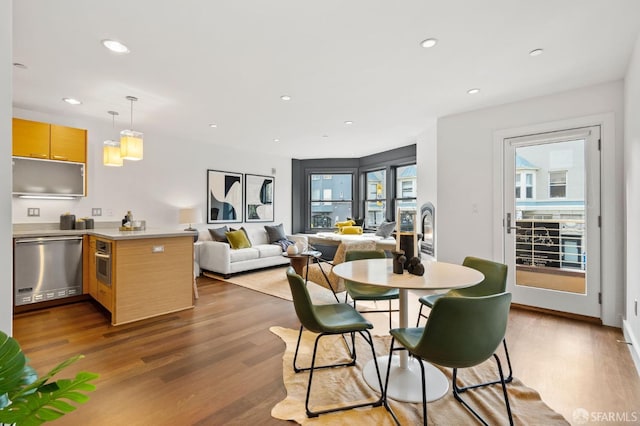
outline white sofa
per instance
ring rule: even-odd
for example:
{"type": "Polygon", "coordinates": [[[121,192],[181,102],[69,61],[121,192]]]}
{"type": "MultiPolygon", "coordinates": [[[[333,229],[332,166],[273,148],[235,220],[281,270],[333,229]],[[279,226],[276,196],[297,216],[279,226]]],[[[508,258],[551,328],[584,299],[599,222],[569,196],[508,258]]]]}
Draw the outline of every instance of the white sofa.
{"type": "MultiPolygon", "coordinates": [[[[282,255],[283,251],[279,245],[269,243],[268,234],[263,226],[259,227],[245,227],[251,244],[251,248],[232,249],[228,243],[213,241],[208,229],[200,229],[196,246],[197,252],[196,256],[200,269],[222,275],[226,278],[233,274],[246,271],[280,265],[285,265],[289,263],[289,259],[282,255]]],[[[287,239],[307,245],[307,237],[302,235],[287,235],[287,239]]]]}

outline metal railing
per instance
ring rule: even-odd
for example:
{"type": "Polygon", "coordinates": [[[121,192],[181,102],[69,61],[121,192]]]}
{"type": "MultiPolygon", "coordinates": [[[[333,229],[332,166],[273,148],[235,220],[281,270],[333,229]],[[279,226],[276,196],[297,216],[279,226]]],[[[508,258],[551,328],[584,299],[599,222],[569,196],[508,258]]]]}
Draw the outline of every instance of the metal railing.
{"type": "Polygon", "coordinates": [[[585,224],[583,219],[524,219],[516,221],[516,264],[534,267],[557,268],[584,271],[586,262],[585,224]]]}

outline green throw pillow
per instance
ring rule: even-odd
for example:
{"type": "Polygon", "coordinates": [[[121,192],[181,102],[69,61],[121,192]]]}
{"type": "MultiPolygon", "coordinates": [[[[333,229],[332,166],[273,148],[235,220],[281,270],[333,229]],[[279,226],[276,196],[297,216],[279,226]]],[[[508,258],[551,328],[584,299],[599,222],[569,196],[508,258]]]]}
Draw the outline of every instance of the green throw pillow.
{"type": "Polygon", "coordinates": [[[232,249],[250,248],[251,244],[249,240],[245,231],[243,230],[237,230],[233,231],[227,232],[225,234],[227,238],[232,249]]]}

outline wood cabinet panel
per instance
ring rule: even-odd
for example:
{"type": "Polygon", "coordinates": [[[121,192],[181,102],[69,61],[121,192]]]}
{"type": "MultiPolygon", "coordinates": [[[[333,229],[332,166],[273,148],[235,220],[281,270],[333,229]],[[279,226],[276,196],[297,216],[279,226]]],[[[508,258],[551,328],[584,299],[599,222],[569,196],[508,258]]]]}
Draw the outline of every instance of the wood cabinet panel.
{"type": "Polygon", "coordinates": [[[90,236],[89,238],[88,253],[87,257],[88,273],[87,279],[88,283],[88,287],[87,291],[93,298],[97,300],[98,296],[98,290],[96,274],[96,265],[95,261],[96,245],[96,236],[90,236]]]}
{"type": "Polygon", "coordinates": [[[16,156],[86,163],[86,148],[87,130],[15,118],[13,118],[13,155],[16,156]]]}
{"type": "Polygon", "coordinates": [[[63,161],[86,162],[86,130],[56,125],[52,124],[50,132],[50,159],[63,161]]]}
{"type": "Polygon", "coordinates": [[[112,287],[115,291],[112,324],[117,325],[193,307],[192,283],[193,279],[193,239],[190,235],[183,237],[152,238],[144,239],[120,240],[115,242],[116,255],[111,257],[115,262],[113,276],[115,280],[112,287]]]}
{"type": "Polygon", "coordinates": [[[13,135],[12,139],[13,155],[17,156],[48,159],[50,154],[50,124],[14,118],[13,121],[13,135]]]}

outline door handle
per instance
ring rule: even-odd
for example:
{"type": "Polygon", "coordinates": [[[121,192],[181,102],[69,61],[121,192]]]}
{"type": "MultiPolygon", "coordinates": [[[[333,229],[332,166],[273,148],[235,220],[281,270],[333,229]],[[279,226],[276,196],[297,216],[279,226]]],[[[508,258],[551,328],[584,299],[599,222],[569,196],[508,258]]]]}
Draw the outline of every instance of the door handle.
{"type": "Polygon", "coordinates": [[[512,230],[517,230],[521,229],[521,227],[515,226],[511,226],[511,213],[507,213],[506,216],[506,230],[508,234],[510,234],[512,230]]]}

